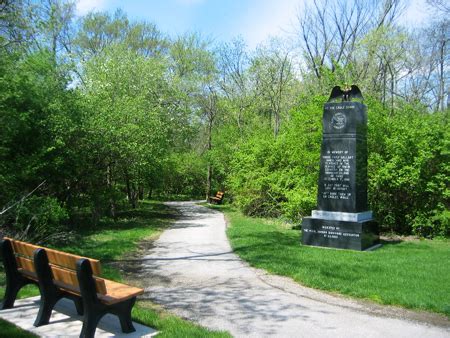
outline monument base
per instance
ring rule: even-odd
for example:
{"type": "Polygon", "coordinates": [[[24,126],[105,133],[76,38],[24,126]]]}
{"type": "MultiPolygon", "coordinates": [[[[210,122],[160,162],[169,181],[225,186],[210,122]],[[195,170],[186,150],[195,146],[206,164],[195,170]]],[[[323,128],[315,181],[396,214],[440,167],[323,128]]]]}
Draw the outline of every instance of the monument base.
{"type": "Polygon", "coordinates": [[[363,251],[379,243],[379,239],[378,224],[373,219],[358,221],[350,221],[334,220],[311,217],[304,217],[302,224],[302,244],[306,245],[356,250],[363,251]]]}

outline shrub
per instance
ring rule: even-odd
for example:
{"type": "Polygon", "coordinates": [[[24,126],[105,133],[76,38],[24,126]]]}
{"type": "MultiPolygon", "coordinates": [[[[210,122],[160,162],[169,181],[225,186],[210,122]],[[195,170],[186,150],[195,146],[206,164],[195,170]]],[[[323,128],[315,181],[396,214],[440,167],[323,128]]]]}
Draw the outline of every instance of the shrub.
{"type": "MultiPolygon", "coordinates": [[[[450,163],[449,159],[450,129],[448,125],[448,112],[430,113],[423,107],[405,104],[399,105],[393,113],[383,108],[379,102],[368,97],[366,101],[369,116],[368,131],[368,187],[369,203],[383,232],[394,232],[407,235],[412,234],[428,237],[450,235],[449,191],[450,163]]],[[[291,119],[285,122],[279,136],[274,138],[269,129],[256,131],[241,145],[234,155],[227,181],[236,203],[246,214],[256,216],[285,217],[294,222],[299,222],[302,217],[307,216],[316,205],[321,137],[321,120],[325,97],[302,98],[301,103],[291,112],[291,119]]]]}
{"type": "Polygon", "coordinates": [[[304,99],[298,107],[291,112],[291,119],[284,124],[278,136],[274,137],[271,130],[257,130],[247,141],[243,143],[235,154],[231,164],[231,169],[227,181],[237,204],[247,215],[276,217],[283,216],[290,220],[298,222],[303,216],[308,215],[316,203],[317,185],[320,151],[321,129],[321,113],[324,97],[309,99],[304,99]]]}
{"type": "Polygon", "coordinates": [[[423,109],[407,105],[398,108],[394,114],[389,114],[376,103],[372,103],[369,107],[369,195],[370,203],[383,230],[405,234],[413,234],[429,237],[440,235],[449,235],[448,216],[445,206],[449,203],[448,179],[450,174],[450,167],[448,155],[449,136],[448,125],[448,112],[429,114],[423,109]]]}
{"type": "Polygon", "coordinates": [[[46,243],[65,240],[68,234],[68,230],[65,223],[68,219],[68,214],[65,208],[61,206],[57,199],[50,197],[43,197],[31,196],[18,205],[11,213],[10,218],[9,230],[12,236],[35,243],[46,243]]]}

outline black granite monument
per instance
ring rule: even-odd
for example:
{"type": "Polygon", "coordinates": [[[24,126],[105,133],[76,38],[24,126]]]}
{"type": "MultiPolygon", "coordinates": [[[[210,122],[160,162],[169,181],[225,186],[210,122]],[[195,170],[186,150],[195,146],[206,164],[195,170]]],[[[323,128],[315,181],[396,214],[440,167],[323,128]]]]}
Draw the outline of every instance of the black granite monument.
{"type": "Polygon", "coordinates": [[[334,87],[329,101],[324,105],[323,124],[323,138],[322,142],[317,205],[317,210],[313,210],[311,217],[304,217],[302,224],[302,243],[308,245],[358,250],[366,250],[379,242],[378,227],[372,216],[372,212],[368,210],[367,199],[367,107],[359,102],[351,102],[352,97],[363,98],[357,86],[352,86],[349,90],[343,91],[338,87],[334,87]],[[332,102],[338,98],[340,102],[332,102]]]}

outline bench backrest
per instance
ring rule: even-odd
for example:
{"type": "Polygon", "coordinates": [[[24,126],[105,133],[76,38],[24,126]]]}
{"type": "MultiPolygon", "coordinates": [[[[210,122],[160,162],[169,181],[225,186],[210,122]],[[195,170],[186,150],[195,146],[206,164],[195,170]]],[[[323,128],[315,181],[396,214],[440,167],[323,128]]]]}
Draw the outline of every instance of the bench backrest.
{"type": "Polygon", "coordinates": [[[216,194],[216,197],[220,199],[222,199],[224,195],[224,192],[220,191],[219,190],[216,194]]]}
{"type": "MultiPolygon", "coordinates": [[[[79,288],[76,272],[77,260],[84,258],[89,260],[94,276],[101,276],[101,268],[100,261],[93,259],[43,247],[5,237],[5,238],[11,242],[18,268],[33,275],[37,274],[35,268],[33,261],[33,255],[36,249],[45,249],[54,280],[64,285],[69,289],[75,290],[79,288]]],[[[106,294],[106,288],[104,280],[100,278],[95,278],[96,284],[97,292],[101,294],[106,294]]]]}

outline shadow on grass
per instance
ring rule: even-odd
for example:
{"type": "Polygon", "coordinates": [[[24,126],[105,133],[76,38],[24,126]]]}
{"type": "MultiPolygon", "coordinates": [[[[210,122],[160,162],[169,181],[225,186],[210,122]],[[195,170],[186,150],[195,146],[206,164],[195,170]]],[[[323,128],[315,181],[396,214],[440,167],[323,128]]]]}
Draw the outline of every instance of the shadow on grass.
{"type": "Polygon", "coordinates": [[[62,247],[56,248],[64,251],[98,259],[105,263],[114,262],[120,257],[136,250],[139,242],[148,237],[158,233],[169,226],[178,218],[178,214],[171,208],[160,203],[155,203],[143,202],[137,209],[118,212],[116,221],[109,219],[104,219],[96,226],[92,226],[79,229],[71,242],[62,247]]]}
{"type": "Polygon", "coordinates": [[[145,228],[149,226],[156,228],[164,228],[166,222],[174,222],[179,216],[175,210],[165,205],[159,204],[142,203],[138,208],[117,212],[115,221],[113,218],[105,217],[101,219],[97,225],[91,225],[81,226],[76,230],[80,236],[85,236],[105,230],[123,230],[141,228],[145,228]]]}

